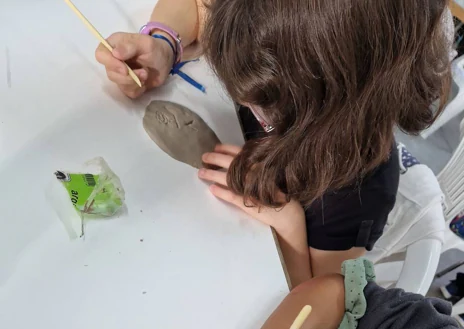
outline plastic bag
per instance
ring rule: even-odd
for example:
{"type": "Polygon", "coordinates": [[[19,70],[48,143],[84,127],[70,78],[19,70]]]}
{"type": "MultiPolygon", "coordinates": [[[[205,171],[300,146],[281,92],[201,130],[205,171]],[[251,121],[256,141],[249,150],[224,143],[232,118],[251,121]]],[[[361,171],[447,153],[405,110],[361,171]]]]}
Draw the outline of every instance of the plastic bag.
{"type": "Polygon", "coordinates": [[[119,178],[110,168],[107,163],[103,158],[99,157],[88,161],[85,165],[86,169],[93,167],[97,169],[92,173],[88,172],[82,173],[74,173],[60,170],[55,172],[55,176],[67,192],[67,199],[71,202],[73,207],[77,213],[77,217],[69,211],[69,202],[64,202],[62,197],[60,198],[55,195],[51,198],[55,209],[58,215],[65,226],[71,238],[76,237],[80,237],[84,235],[84,218],[98,218],[114,216],[124,207],[125,193],[119,178]]]}

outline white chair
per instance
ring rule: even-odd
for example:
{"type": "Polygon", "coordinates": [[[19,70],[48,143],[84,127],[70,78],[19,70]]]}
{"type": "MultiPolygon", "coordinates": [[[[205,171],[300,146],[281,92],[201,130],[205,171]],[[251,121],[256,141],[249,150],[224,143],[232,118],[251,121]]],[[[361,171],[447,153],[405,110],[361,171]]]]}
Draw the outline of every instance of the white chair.
{"type": "Polygon", "coordinates": [[[394,287],[403,289],[408,292],[417,293],[423,295],[427,293],[433,281],[440,257],[441,251],[441,242],[436,239],[425,239],[412,244],[408,247],[406,253],[406,257],[404,261],[396,261],[377,264],[375,266],[377,279],[377,283],[385,288],[394,286],[394,287]]]}
{"type": "MultiPolygon", "coordinates": [[[[457,249],[464,252],[464,240],[455,235],[449,228],[445,234],[445,243],[443,248],[443,252],[447,250],[453,249],[457,249]]],[[[451,315],[455,317],[463,326],[464,324],[459,316],[460,315],[464,314],[464,298],[463,298],[453,306],[451,315]]],[[[451,266],[447,269],[440,274],[444,275],[455,269],[460,266],[462,266],[462,262],[451,266]]]]}
{"type": "Polygon", "coordinates": [[[452,316],[458,316],[462,314],[464,314],[464,299],[461,299],[460,301],[453,306],[452,312],[452,316]]]}
{"type": "Polygon", "coordinates": [[[464,210],[464,121],[463,119],[460,125],[461,131],[461,140],[457,148],[454,152],[450,160],[437,177],[444,195],[443,206],[445,218],[446,226],[443,249],[443,252],[452,249],[457,249],[464,252],[464,239],[460,238],[449,229],[450,223],[458,214],[464,210]]]}
{"type": "MultiPolygon", "coordinates": [[[[408,291],[425,295],[430,287],[437,269],[444,238],[445,224],[441,202],[442,198],[442,193],[436,177],[427,166],[419,164],[408,168],[403,168],[403,173],[401,174],[396,204],[389,216],[383,235],[377,242],[373,250],[367,253],[367,258],[376,264],[377,283],[385,287],[390,287],[394,286],[408,291]],[[403,256],[405,251],[405,256],[404,260],[387,261],[403,256]]],[[[401,162],[402,150],[404,146],[399,145],[401,162]]]]}
{"type": "MultiPolygon", "coordinates": [[[[452,71],[452,79],[450,99],[443,112],[432,125],[432,126],[425,130],[420,133],[423,138],[427,138],[439,129],[449,121],[460,113],[464,111],[464,56],[461,56],[453,61],[451,65],[452,71]]],[[[432,105],[436,107],[436,104],[432,105]]]]}
{"type": "MultiPolygon", "coordinates": [[[[438,180],[443,191],[444,195],[444,211],[447,224],[459,214],[464,208],[464,139],[461,138],[461,140],[457,148],[454,152],[450,160],[438,176],[438,180]]],[[[461,121],[461,135],[462,133],[463,123],[461,121]]]]}
{"type": "MultiPolygon", "coordinates": [[[[453,155],[448,163],[438,176],[439,182],[444,193],[444,210],[447,230],[446,230],[444,239],[443,252],[452,249],[457,249],[464,252],[464,240],[453,233],[449,228],[450,223],[460,212],[464,210],[464,120],[462,120],[460,125],[461,135],[461,139],[459,144],[453,155]]],[[[464,313],[464,299],[453,306],[452,316],[457,316],[464,313]]],[[[455,269],[463,263],[459,263],[451,266],[439,275],[443,275],[455,269]]]]}
{"type": "MultiPolygon", "coordinates": [[[[449,229],[449,223],[445,232],[444,243],[442,250],[442,252],[453,249],[457,249],[464,252],[464,239],[460,238],[449,229]]],[[[464,298],[457,303],[453,306],[452,311],[452,316],[455,316],[458,321],[462,324],[462,320],[458,316],[464,313],[464,298]]],[[[446,269],[437,274],[437,277],[441,277],[463,265],[461,261],[459,263],[451,265],[446,269]]]]}

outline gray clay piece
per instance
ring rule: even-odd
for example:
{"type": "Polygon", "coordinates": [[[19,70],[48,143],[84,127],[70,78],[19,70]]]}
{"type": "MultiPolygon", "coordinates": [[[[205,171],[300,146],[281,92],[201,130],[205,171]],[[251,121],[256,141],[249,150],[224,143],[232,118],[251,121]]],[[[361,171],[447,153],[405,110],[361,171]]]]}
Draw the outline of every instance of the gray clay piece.
{"type": "Polygon", "coordinates": [[[166,101],[152,101],[147,107],[143,121],[144,128],[152,140],[165,152],[173,158],[196,168],[202,168],[202,162],[201,157],[204,153],[213,151],[216,145],[220,143],[219,139],[211,129],[198,115],[182,105],[166,101]]]}

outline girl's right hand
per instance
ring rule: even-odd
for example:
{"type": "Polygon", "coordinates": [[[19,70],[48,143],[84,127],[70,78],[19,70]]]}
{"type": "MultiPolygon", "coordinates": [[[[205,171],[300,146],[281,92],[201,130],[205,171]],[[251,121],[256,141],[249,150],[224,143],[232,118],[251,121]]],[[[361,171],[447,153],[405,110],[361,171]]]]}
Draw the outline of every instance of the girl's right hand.
{"type": "MultiPolygon", "coordinates": [[[[208,181],[214,184],[209,187],[214,196],[239,208],[253,218],[263,223],[272,227],[281,233],[287,233],[296,227],[305,226],[305,213],[303,208],[299,202],[291,200],[279,209],[269,208],[253,204],[247,205],[243,197],[232,192],[227,186],[227,171],[235,156],[240,152],[241,147],[221,144],[216,146],[214,152],[204,154],[202,159],[205,163],[220,168],[224,170],[215,170],[203,168],[199,170],[198,174],[201,179],[208,181]]],[[[285,202],[285,195],[281,192],[280,197],[285,202]]]]}
{"type": "Polygon", "coordinates": [[[163,84],[168,76],[172,67],[174,60],[174,55],[169,45],[166,41],[154,38],[150,36],[139,34],[118,32],[112,35],[107,39],[108,43],[114,47],[112,54],[101,43],[97,48],[95,54],[97,61],[105,66],[108,78],[113,82],[117,84],[121,91],[130,98],[135,98],[141,95],[147,90],[157,87],[163,84]],[[125,61],[139,78],[142,84],[142,88],[139,87],[128,74],[127,68],[124,64],[125,61]]]}

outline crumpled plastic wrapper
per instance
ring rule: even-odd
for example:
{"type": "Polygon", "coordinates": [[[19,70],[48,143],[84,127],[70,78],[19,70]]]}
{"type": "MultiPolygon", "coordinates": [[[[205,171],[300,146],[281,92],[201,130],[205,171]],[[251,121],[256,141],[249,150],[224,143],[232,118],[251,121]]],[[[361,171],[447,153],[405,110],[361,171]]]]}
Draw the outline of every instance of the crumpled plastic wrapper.
{"type": "Polygon", "coordinates": [[[84,236],[84,220],[89,219],[107,218],[117,214],[124,208],[125,192],[119,178],[110,168],[107,163],[103,158],[99,157],[85,163],[84,168],[90,170],[83,173],[76,173],[60,170],[55,172],[56,178],[60,184],[54,184],[48,192],[48,198],[61,221],[64,225],[71,239],[84,236]]]}

